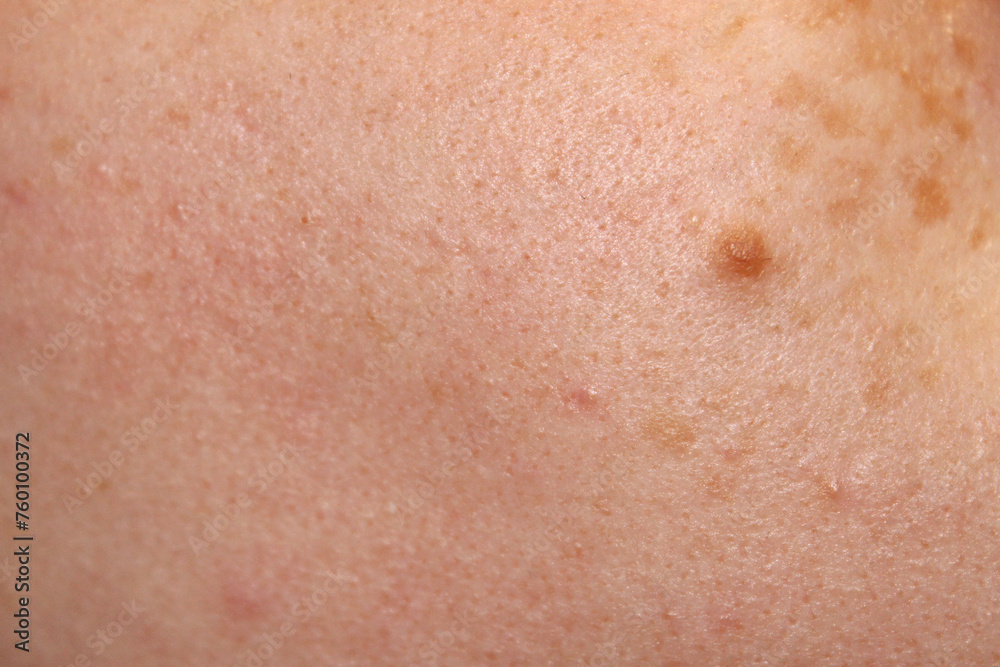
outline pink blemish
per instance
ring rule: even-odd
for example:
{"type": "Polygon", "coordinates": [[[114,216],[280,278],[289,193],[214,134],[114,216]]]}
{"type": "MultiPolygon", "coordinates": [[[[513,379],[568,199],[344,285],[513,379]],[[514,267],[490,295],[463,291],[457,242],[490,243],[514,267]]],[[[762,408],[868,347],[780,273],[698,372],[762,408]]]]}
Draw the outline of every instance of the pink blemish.
{"type": "Polygon", "coordinates": [[[583,411],[590,411],[597,407],[599,403],[597,395],[595,391],[589,387],[580,387],[569,393],[564,399],[569,405],[575,409],[583,411]]]}
{"type": "Polygon", "coordinates": [[[12,183],[6,183],[1,190],[5,199],[14,205],[22,207],[28,205],[30,201],[27,190],[23,185],[12,183]]]}

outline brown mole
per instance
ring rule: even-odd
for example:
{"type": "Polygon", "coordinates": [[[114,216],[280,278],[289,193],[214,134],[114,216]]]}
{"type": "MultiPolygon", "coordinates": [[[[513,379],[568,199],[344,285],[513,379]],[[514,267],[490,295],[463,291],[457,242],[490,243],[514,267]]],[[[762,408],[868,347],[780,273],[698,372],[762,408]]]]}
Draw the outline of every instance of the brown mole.
{"type": "Polygon", "coordinates": [[[746,223],[742,223],[723,229],[713,242],[710,251],[710,259],[722,277],[738,279],[747,279],[758,278],[763,274],[771,260],[769,249],[763,234],[756,226],[746,223]]]}

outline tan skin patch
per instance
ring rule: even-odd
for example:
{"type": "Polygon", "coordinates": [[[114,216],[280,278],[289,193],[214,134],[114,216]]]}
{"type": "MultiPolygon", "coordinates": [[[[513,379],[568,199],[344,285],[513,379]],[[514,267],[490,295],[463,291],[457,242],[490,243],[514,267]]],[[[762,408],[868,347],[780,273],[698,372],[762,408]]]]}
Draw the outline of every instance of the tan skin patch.
{"type": "Polygon", "coordinates": [[[726,228],[714,239],[710,252],[710,259],[717,271],[723,278],[739,280],[754,279],[762,276],[772,260],[764,235],[755,225],[745,223],[726,228]]]}
{"type": "Polygon", "coordinates": [[[912,196],[914,203],[914,215],[918,222],[924,225],[928,225],[941,221],[951,212],[951,203],[945,188],[940,179],[932,176],[924,176],[917,180],[912,189],[912,196]]]}
{"type": "Polygon", "coordinates": [[[642,425],[641,432],[643,436],[663,449],[678,455],[683,455],[689,453],[696,442],[696,436],[690,419],[667,411],[656,410],[651,413],[642,425]]]}
{"type": "Polygon", "coordinates": [[[975,70],[978,63],[978,49],[974,41],[967,37],[957,34],[953,36],[953,44],[956,60],[967,70],[975,70]]]}
{"type": "Polygon", "coordinates": [[[814,150],[812,143],[807,140],[802,140],[787,135],[779,139],[774,154],[777,165],[785,172],[791,174],[800,173],[809,163],[814,150]]]}

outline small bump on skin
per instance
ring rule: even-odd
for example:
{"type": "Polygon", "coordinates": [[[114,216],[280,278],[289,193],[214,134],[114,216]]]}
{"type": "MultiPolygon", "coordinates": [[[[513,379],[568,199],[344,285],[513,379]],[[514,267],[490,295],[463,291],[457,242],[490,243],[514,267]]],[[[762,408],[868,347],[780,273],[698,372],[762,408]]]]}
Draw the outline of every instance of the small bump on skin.
{"type": "Polygon", "coordinates": [[[725,229],[715,240],[711,252],[711,259],[720,275],[725,278],[742,280],[759,278],[766,270],[771,260],[769,249],[762,233],[757,227],[749,224],[743,224],[725,229]]]}
{"type": "Polygon", "coordinates": [[[924,176],[917,180],[912,189],[912,195],[914,202],[914,214],[918,222],[924,225],[928,225],[938,222],[946,217],[951,212],[951,204],[944,187],[938,177],[924,176]]]}

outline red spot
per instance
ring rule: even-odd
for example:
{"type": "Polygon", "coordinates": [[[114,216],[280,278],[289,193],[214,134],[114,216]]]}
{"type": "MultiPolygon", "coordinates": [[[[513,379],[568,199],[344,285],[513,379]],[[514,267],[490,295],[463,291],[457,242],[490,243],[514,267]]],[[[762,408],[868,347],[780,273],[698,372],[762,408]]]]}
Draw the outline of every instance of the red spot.
{"type": "Polygon", "coordinates": [[[590,387],[581,387],[568,394],[564,399],[572,408],[583,411],[590,411],[598,406],[598,401],[596,393],[590,387]]]}

